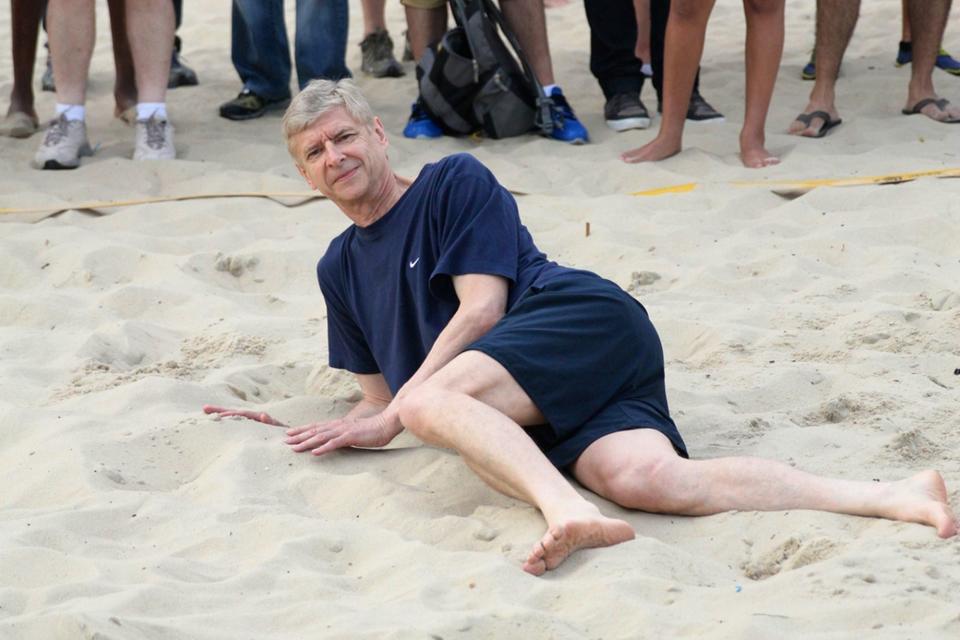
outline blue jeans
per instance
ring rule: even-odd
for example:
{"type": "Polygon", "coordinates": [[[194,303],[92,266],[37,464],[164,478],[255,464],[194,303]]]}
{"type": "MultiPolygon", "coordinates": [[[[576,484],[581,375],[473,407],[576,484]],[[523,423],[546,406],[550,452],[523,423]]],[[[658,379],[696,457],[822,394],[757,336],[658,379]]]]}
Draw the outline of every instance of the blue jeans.
{"type": "MultiPolygon", "coordinates": [[[[269,100],[281,100],[290,97],[291,64],[283,11],[283,0],[232,0],[232,21],[231,58],[245,88],[269,100]]],[[[296,0],[295,58],[298,81],[301,90],[310,80],[318,78],[340,79],[351,75],[345,64],[348,22],[348,0],[296,0]]]]}

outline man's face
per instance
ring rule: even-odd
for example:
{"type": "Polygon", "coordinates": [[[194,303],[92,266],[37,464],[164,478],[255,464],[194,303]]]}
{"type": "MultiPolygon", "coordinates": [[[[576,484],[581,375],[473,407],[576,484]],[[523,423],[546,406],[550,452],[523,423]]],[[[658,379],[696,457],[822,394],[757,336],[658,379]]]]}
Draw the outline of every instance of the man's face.
{"type": "Polygon", "coordinates": [[[379,117],[370,125],[357,122],[342,106],[328,111],[308,128],[293,137],[293,144],[298,170],[310,185],[339,205],[357,203],[374,198],[381,192],[384,180],[392,179],[392,175],[387,158],[388,141],[379,117]]]}

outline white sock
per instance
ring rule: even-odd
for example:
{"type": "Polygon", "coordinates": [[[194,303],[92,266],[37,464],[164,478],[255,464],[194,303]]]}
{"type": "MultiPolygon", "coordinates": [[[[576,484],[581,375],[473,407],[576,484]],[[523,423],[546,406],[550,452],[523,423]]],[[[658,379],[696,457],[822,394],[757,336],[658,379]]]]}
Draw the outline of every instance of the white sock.
{"type": "Polygon", "coordinates": [[[551,85],[546,85],[543,87],[544,93],[547,96],[551,96],[555,88],[559,88],[558,85],[554,84],[549,84],[551,85]]]}
{"type": "Polygon", "coordinates": [[[159,120],[166,120],[167,118],[166,106],[165,102],[157,103],[151,103],[141,102],[136,105],[137,113],[137,120],[147,120],[153,117],[157,118],[159,120]]]}
{"type": "Polygon", "coordinates": [[[652,67],[649,63],[644,63],[641,68],[641,72],[644,76],[652,78],[653,74],[652,67]]]}
{"type": "Polygon", "coordinates": [[[69,121],[85,121],[85,105],[76,105],[56,103],[56,112],[58,119],[62,114],[69,121]]]}

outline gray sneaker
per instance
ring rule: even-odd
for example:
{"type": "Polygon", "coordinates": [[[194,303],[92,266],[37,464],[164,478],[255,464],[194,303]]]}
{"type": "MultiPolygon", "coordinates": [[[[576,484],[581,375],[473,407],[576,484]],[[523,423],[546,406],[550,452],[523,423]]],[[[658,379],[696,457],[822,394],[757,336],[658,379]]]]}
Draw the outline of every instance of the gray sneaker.
{"type": "Polygon", "coordinates": [[[383,30],[374,32],[365,37],[360,44],[362,55],[362,71],[369,75],[379,78],[386,77],[399,77],[406,74],[401,64],[395,58],[393,52],[393,43],[387,31],[383,30]]]}
{"type": "Polygon", "coordinates": [[[137,120],[135,125],[136,131],[136,143],[133,160],[161,160],[174,159],[176,154],[173,139],[174,127],[169,121],[152,116],[146,120],[137,120]]]}
{"type": "Polygon", "coordinates": [[[56,119],[50,122],[34,159],[34,167],[40,169],[76,169],[80,163],[80,156],[93,156],[93,151],[88,142],[84,120],[70,121],[62,115],[56,119]]]}
{"type": "Polygon", "coordinates": [[[604,115],[607,126],[616,131],[623,131],[631,129],[645,129],[649,127],[651,121],[648,112],[640,100],[638,95],[631,93],[614,94],[604,105],[604,115]]]}

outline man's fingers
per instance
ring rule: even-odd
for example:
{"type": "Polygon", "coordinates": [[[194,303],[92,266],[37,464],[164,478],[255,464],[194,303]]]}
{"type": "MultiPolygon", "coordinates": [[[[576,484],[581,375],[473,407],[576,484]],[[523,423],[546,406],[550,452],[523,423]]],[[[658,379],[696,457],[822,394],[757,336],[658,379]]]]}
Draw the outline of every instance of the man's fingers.
{"type": "Polygon", "coordinates": [[[297,442],[291,444],[294,451],[301,452],[309,450],[322,445],[341,436],[341,432],[329,430],[323,430],[309,436],[302,438],[297,442]]]}
{"type": "Polygon", "coordinates": [[[319,456],[343,447],[350,446],[349,438],[346,433],[329,441],[325,444],[312,450],[311,454],[315,456],[319,456]]]}

